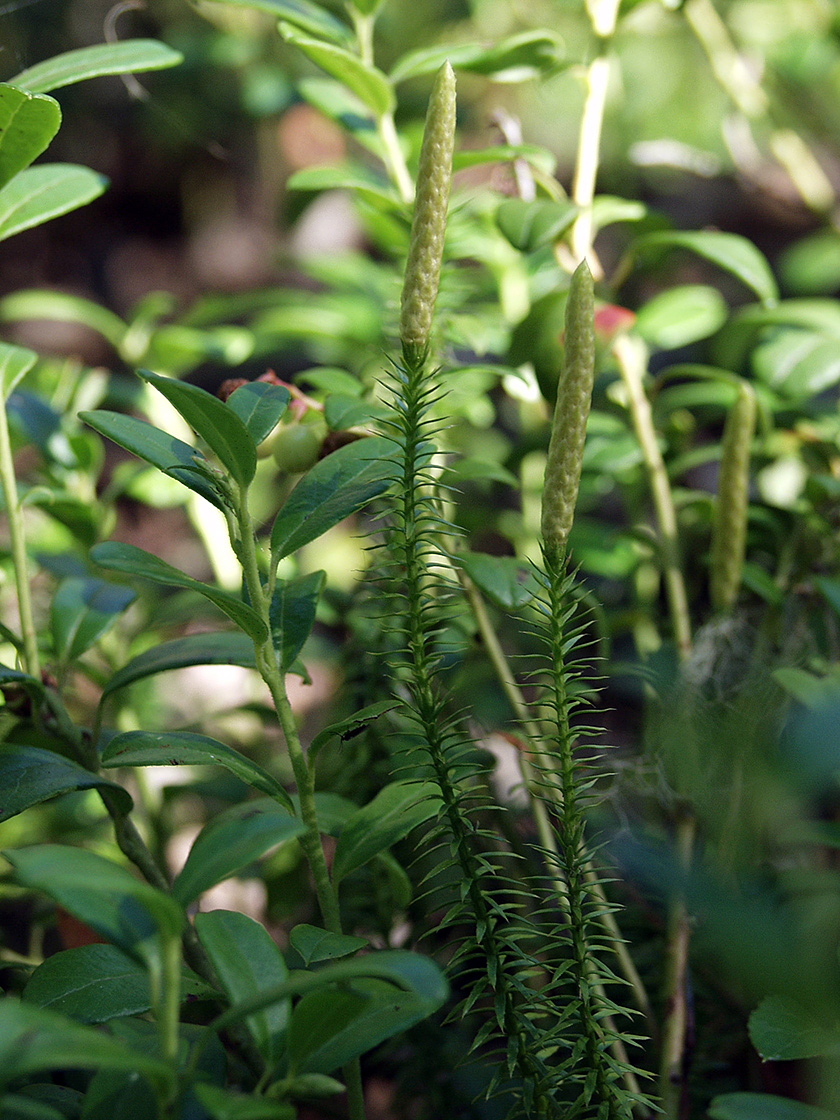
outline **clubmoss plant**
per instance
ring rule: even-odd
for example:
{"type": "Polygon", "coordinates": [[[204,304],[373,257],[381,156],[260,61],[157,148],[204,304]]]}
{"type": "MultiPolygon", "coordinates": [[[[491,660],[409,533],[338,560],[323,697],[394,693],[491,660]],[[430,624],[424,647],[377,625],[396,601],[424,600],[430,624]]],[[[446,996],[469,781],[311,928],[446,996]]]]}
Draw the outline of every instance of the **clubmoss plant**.
{"type": "Polygon", "coordinates": [[[710,595],[713,608],[720,612],[728,611],[734,605],[740,586],[746,539],[750,454],[756,419],[756,399],[752,386],[740,381],[735,402],[729,411],[725,422],[718,484],[715,503],[710,563],[710,595]]]}

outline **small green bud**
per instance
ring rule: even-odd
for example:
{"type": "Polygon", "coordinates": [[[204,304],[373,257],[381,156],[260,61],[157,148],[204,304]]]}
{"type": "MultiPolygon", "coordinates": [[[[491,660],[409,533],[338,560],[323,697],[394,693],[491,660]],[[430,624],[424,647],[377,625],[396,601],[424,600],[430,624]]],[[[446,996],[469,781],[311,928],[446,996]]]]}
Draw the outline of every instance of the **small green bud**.
{"type": "Polygon", "coordinates": [[[559,558],[563,556],[573,520],[580,478],[587,422],[590,409],[595,367],[594,292],[592,276],[586,261],[582,261],[571,278],[566,308],[563,372],[559,381],[548,452],[542,506],[541,531],[546,550],[559,558]]]}
{"type": "Polygon", "coordinates": [[[449,63],[445,62],[437,74],[430,98],[421,149],[408,255],[401,301],[400,338],[406,360],[412,364],[421,361],[427,350],[439,282],[451,182],[456,113],[455,76],[449,63]]]}
{"type": "Polygon", "coordinates": [[[718,485],[715,502],[710,562],[710,596],[713,608],[722,612],[730,609],[734,604],[740,587],[746,540],[749,481],[750,451],[756,423],[756,398],[751,386],[745,382],[740,382],[735,402],[727,415],[724,428],[718,485]]]}

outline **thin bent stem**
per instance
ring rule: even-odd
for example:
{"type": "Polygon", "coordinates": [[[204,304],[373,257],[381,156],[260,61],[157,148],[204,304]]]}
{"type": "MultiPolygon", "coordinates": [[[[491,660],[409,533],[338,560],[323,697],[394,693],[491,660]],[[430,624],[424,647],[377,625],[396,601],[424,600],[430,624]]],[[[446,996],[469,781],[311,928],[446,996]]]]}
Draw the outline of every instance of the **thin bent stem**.
{"type": "Polygon", "coordinates": [[[0,480],[6,510],[23,646],[23,668],[31,677],[40,678],[40,664],[29,583],[24,529],[15,476],[5,399],[0,391],[0,480]]]}
{"type": "Polygon", "coordinates": [[[646,468],[657,521],[660,552],[669,610],[679,657],[682,661],[688,657],[691,647],[691,629],[687,595],[680,562],[676,514],[669,479],[654,427],[650,405],[643,386],[644,355],[628,336],[624,335],[614,340],[613,351],[628,395],[629,409],[646,468]]]}
{"type": "MultiPolygon", "coordinates": [[[[613,349],[629,399],[631,414],[646,466],[657,518],[662,564],[668,602],[679,659],[684,663],[690,655],[692,640],[687,596],[679,558],[676,515],[669,480],[654,428],[650,406],[642,384],[643,354],[625,335],[615,341],[613,349]]],[[[675,892],[669,902],[666,945],[665,988],[666,1008],[662,1034],[659,1081],[659,1091],[666,1118],[676,1120],[679,1116],[684,1079],[684,1060],[689,1013],[686,986],[690,933],[690,919],[682,892],[675,892]]],[[[679,864],[685,871],[689,870],[696,832],[696,821],[692,814],[685,812],[676,824],[676,841],[679,864]]]]}

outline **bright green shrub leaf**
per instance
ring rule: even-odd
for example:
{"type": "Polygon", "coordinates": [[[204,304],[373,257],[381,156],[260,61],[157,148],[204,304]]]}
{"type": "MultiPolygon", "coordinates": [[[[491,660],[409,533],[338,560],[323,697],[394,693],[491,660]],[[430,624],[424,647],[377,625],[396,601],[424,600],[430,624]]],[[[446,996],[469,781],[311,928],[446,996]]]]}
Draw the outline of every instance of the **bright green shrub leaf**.
{"type": "Polygon", "coordinates": [[[5,689],[10,686],[18,688],[28,696],[34,705],[41,705],[44,701],[45,688],[41,681],[20,671],[0,664],[0,685],[5,689]]]}
{"type": "Polygon", "coordinates": [[[840,288],[840,233],[833,228],[816,232],[797,241],[783,250],[779,257],[778,266],[783,288],[792,293],[802,295],[821,295],[830,296],[840,288]]]}
{"type": "Polygon", "coordinates": [[[298,85],[298,91],[307,102],[335,123],[356,142],[369,151],[379,156],[384,155],[381,141],[373,118],[362,103],[341,83],[333,79],[317,76],[301,79],[298,85]]]}
{"type": "Polygon", "coordinates": [[[602,229],[613,224],[639,221],[647,215],[648,211],[647,207],[641,202],[608,195],[599,195],[593,200],[592,211],[592,218],[593,236],[602,229]]]}
{"type": "Polygon", "coordinates": [[[179,439],[164,432],[150,424],[133,417],[105,410],[81,411],[80,418],[101,434],[181,483],[203,497],[218,508],[224,509],[223,498],[214,480],[207,469],[199,469],[206,461],[199,451],[179,439]]]}
{"type": "Polygon", "coordinates": [[[532,601],[539,590],[532,567],[514,557],[493,556],[481,553],[468,552],[458,555],[458,562],[477,586],[500,607],[507,610],[515,609],[532,601]]]}
{"type": "MultiPolygon", "coordinates": [[[[311,760],[324,745],[337,737],[343,742],[355,737],[359,734],[371,723],[381,715],[398,707],[399,703],[393,700],[386,700],[377,702],[362,708],[351,716],[332,724],[318,732],[310,744],[308,753],[311,760]]],[[[354,812],[357,807],[348,802],[354,812]]]]}
{"type": "MultiPolygon", "coordinates": [[[[152,1006],[149,979],[145,968],[115,946],[104,944],[90,944],[56,953],[35,969],[23,990],[24,1002],[62,1014],[78,1022],[99,1023],[115,1018],[146,1013],[152,1006]]],[[[217,994],[191,972],[182,977],[182,996],[209,997],[217,994]]]]}
{"type": "Polygon", "coordinates": [[[357,811],[345,824],[338,839],[333,862],[333,878],[336,883],[379,853],[406,836],[413,828],[438,814],[441,804],[437,786],[428,782],[393,782],[383,788],[370,803],[357,811]]]}
{"type": "Polygon", "coordinates": [[[326,574],[321,570],[293,580],[279,580],[275,588],[270,607],[270,621],[272,636],[279,663],[282,671],[286,672],[295,661],[310,633],[315,620],[317,605],[326,580],[326,574]]]}
{"type": "Polygon", "coordinates": [[[387,981],[398,989],[410,993],[426,1002],[428,1015],[442,1004],[448,996],[448,984],[439,967],[431,960],[416,953],[400,950],[384,950],[324,965],[313,972],[298,971],[290,972],[288,980],[280,985],[264,988],[261,992],[237,1005],[219,1017],[213,1024],[219,1030],[257,1010],[288,996],[302,995],[328,985],[372,977],[387,981]]]}
{"type": "Polygon", "coordinates": [[[0,393],[5,400],[25,375],[36,363],[38,356],[35,352],[18,346],[0,342],[0,393]]]}
{"type": "Polygon", "coordinates": [[[109,791],[124,812],[129,812],[133,805],[132,797],[122,787],[85,769],[69,759],[48,750],[34,746],[0,743],[0,766],[3,776],[3,793],[0,799],[0,821],[8,819],[30,807],[67,792],[85,789],[104,789],[109,791]]]}
{"type": "Polygon", "coordinates": [[[134,600],[136,595],[129,589],[92,578],[72,577],[60,583],[52,599],[50,610],[50,626],[55,654],[63,663],[67,663],[92,646],[134,600]]]}
{"type": "Polygon", "coordinates": [[[226,4],[235,6],[252,8],[274,16],[298,27],[314,36],[345,44],[353,42],[353,33],[347,25],[336,18],[322,6],[307,0],[221,0],[226,4]]]}
{"type": "Polygon", "coordinates": [[[840,1052],[840,1030],[827,1028],[816,1020],[806,1008],[787,998],[772,996],[765,999],[751,1015],[749,1021],[749,1034],[755,1048],[765,1061],[786,1061],[820,1057],[837,1056],[840,1052]]]}
{"type": "Polygon", "coordinates": [[[254,609],[233,594],[213,587],[186,575],[154,555],[132,545],[110,541],[101,543],[92,549],[90,555],[93,562],[107,569],[150,580],[158,584],[194,591],[213,603],[255,641],[260,642],[267,636],[266,626],[254,609]]]}
{"type": "Polygon", "coordinates": [[[297,952],[306,966],[328,960],[335,960],[350,956],[369,945],[368,939],[335,933],[304,923],[294,926],[289,935],[290,946],[297,952]]]}
{"type": "Polygon", "coordinates": [[[100,704],[118,689],[160,672],[197,665],[235,665],[248,668],[255,668],[255,657],[253,641],[245,634],[240,632],[208,632],[188,636],[165,642],[146,651],[134,658],[108,680],[103,691],[100,704]]]}
{"type": "MultiPolygon", "coordinates": [[[[287,980],[288,972],[282,954],[263,926],[243,914],[222,910],[196,914],[195,929],[232,1005],[256,994],[271,984],[279,984],[287,980]]],[[[277,1062],[286,1044],[284,1038],[290,1011],[290,999],[283,999],[248,1017],[246,1025],[258,1049],[267,1063],[277,1062]]]]}
{"type": "Polygon", "coordinates": [[[546,149],[536,145],[526,144],[498,145],[488,148],[463,150],[454,152],[452,162],[453,172],[490,163],[505,163],[523,159],[546,175],[553,175],[556,170],[557,162],[556,156],[546,149]]]}
{"type": "Polygon", "coordinates": [[[287,187],[292,190],[315,191],[342,189],[366,195],[396,207],[401,204],[397,193],[387,180],[361,165],[351,164],[321,165],[296,171],[287,182],[287,187]]]}
{"type": "Polygon", "coordinates": [[[498,82],[512,83],[526,81],[556,70],[564,64],[565,46],[561,37],[544,30],[522,32],[502,40],[488,49],[476,44],[454,44],[417,50],[404,55],[391,70],[391,80],[398,82],[424,74],[436,73],[447,59],[453,68],[482,74],[498,82]]]}
{"type": "Polygon", "coordinates": [[[296,46],[312,61],[332,77],[341,82],[370,109],[377,115],[383,115],[394,108],[394,94],[388,79],[381,71],[363,62],[359,57],[343,47],[304,35],[289,23],[281,22],[280,30],[285,40],[296,46]]]}
{"type": "Polygon", "coordinates": [[[82,324],[101,334],[115,349],[119,350],[128,327],[117,315],[92,301],[65,293],[38,289],[25,289],[8,294],[0,300],[0,321],[36,320],[40,319],[82,324]]]}
{"type": "Polygon", "coordinates": [[[44,93],[84,80],[100,76],[136,73],[166,68],[179,64],[184,58],[179,52],[158,41],[147,39],[136,39],[117,43],[100,44],[67,52],[30,67],[10,80],[13,85],[31,92],[44,93]]]}
{"type": "Polygon", "coordinates": [[[739,235],[717,231],[656,231],[642,236],[635,243],[636,252],[646,254],[653,250],[680,248],[693,252],[735,276],[755,293],[764,303],[772,303],[779,297],[775,279],[764,255],[747,239],[739,235]]]}
{"type": "Polygon", "coordinates": [[[502,233],[515,248],[523,252],[530,252],[543,245],[556,242],[573,223],[578,211],[577,207],[569,201],[558,202],[541,200],[528,202],[518,199],[509,199],[499,205],[496,216],[497,223],[502,233]]]}
{"type": "Polygon", "coordinates": [[[344,990],[321,990],[304,995],[294,1008],[289,1026],[288,1041],[290,1063],[296,1071],[330,1073],[351,1060],[360,1056],[387,1039],[408,1029],[432,1013],[437,1005],[409,992],[395,992],[391,984],[375,979],[360,979],[344,990]]]}
{"type": "Polygon", "coordinates": [[[4,186],[19,172],[30,165],[47,147],[57,132],[61,121],[61,113],[58,103],[52,98],[28,92],[3,83],[0,87],[0,189],[4,186]]]}
{"type": "Polygon", "coordinates": [[[289,392],[284,387],[257,381],[252,381],[241,386],[232,393],[225,403],[235,412],[246,428],[255,445],[259,445],[272,431],[285,412],[289,401],[289,392]]]}
{"type": "Polygon", "coordinates": [[[7,1094],[0,1096],[0,1114],[6,1120],[62,1120],[79,1115],[83,1100],[83,1095],[80,1091],[64,1086],[36,1082],[22,1086],[19,1094],[7,1094]]]}
{"type": "Polygon", "coordinates": [[[183,868],[173,884],[172,895],[185,906],[196,899],[200,894],[226,879],[233,877],[240,871],[265,855],[268,850],[301,834],[305,829],[304,823],[278,806],[274,800],[259,799],[234,806],[210,820],[195,840],[183,868]]]}
{"type": "Polygon", "coordinates": [[[193,1090],[198,1100],[212,1120],[295,1120],[297,1112],[293,1106],[287,1103],[256,1096],[241,1094],[206,1083],[196,1083],[193,1090]]]}
{"type": "Polygon", "coordinates": [[[130,766],[213,765],[222,766],[245,783],[284,805],[290,813],[294,812],[294,806],[287,792],[273,776],[239,752],[219,741],[202,735],[186,732],[158,732],[133,731],[119,734],[110,739],[102,754],[102,765],[107,768],[130,766]]]}
{"type": "Polygon", "coordinates": [[[710,1120],[838,1120],[837,1114],[793,1100],[767,1094],[740,1092],[724,1094],[714,1098],[708,1108],[707,1113],[710,1120]]]}
{"type": "Polygon", "coordinates": [[[195,386],[140,369],[138,375],[162,393],[212,450],[223,465],[240,486],[247,487],[253,478],[256,470],[256,450],[244,424],[237,415],[215,396],[195,386]]]}
{"type": "Polygon", "coordinates": [[[683,285],[664,291],[647,302],[636,315],[635,328],[647,342],[657,349],[675,349],[707,337],[716,332],[726,321],[728,313],[727,305],[717,289],[704,285],[683,285]]]}
{"type": "Polygon", "coordinates": [[[353,375],[342,369],[334,367],[313,367],[296,374],[296,383],[302,383],[332,394],[338,394],[358,399],[364,394],[364,387],[353,375]]]}
{"type": "Polygon", "coordinates": [[[123,1070],[165,1082],[171,1078],[171,1072],[165,1064],[139,1051],[132,1050],[92,1027],[75,1023],[56,1013],[7,998],[0,1003],[0,1068],[3,1080],[8,1082],[39,1072],[62,1069],[102,1069],[123,1070]]]}
{"type": "Polygon", "coordinates": [[[322,459],[303,476],[277,515],[271,531],[271,550],[275,561],[289,555],[318,537],[387,489],[393,477],[394,444],[383,436],[358,440],[339,449],[322,459]]]}
{"type": "Polygon", "coordinates": [[[386,418],[389,413],[386,407],[374,401],[362,401],[355,395],[347,395],[340,393],[331,393],[324,401],[324,417],[331,430],[339,431],[370,424],[377,420],[386,418]]]}
{"type": "Polygon", "coordinates": [[[778,393],[789,399],[803,401],[828,389],[840,382],[840,347],[837,339],[820,333],[796,329],[782,331],[759,344],[752,354],[752,365],[756,375],[778,393]]]}
{"type": "Polygon", "coordinates": [[[102,194],[108,184],[106,178],[89,169],[73,164],[39,164],[22,170],[0,190],[0,241],[87,204],[102,194]]]}
{"type": "Polygon", "coordinates": [[[51,845],[40,845],[3,853],[14,868],[16,880],[24,886],[41,891],[114,944],[147,961],[159,956],[159,938],[179,937],[185,919],[181,909],[171,898],[147,884],[136,879],[120,865],[84,849],[51,845]]]}

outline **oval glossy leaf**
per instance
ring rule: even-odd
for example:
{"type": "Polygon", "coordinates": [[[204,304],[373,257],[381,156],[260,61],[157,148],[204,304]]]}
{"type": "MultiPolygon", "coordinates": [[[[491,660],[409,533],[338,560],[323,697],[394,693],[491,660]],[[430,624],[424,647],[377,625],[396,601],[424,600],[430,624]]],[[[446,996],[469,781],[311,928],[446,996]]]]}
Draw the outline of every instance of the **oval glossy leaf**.
{"type": "Polygon", "coordinates": [[[234,665],[254,669],[256,664],[253,641],[244,633],[227,631],[195,634],[165,642],[144,652],[131,660],[107,681],[100,700],[100,705],[116,690],[160,672],[197,665],[234,665]]]}
{"type": "Polygon", "coordinates": [[[749,1021],[749,1034],[754,1046],[764,1061],[785,1061],[840,1055],[840,1030],[831,1029],[816,1021],[813,1015],[804,1007],[787,998],[773,996],[765,999],[751,1015],[749,1021]]]}
{"type": "Polygon", "coordinates": [[[363,62],[359,57],[343,47],[307,36],[289,23],[281,22],[280,30],[285,40],[298,47],[308,58],[332,77],[338,80],[366,106],[380,116],[392,110],[394,106],[394,95],[389,80],[381,71],[363,62]]]}
{"type": "Polygon", "coordinates": [[[757,347],[753,354],[752,364],[757,376],[786,397],[796,400],[804,400],[823,392],[840,382],[840,349],[837,339],[806,331],[790,330],[780,334],[757,347]]]}
{"type": "Polygon", "coordinates": [[[146,422],[133,417],[105,410],[79,412],[82,420],[101,434],[181,483],[203,497],[218,508],[224,509],[223,497],[209,474],[193,469],[205,460],[200,452],[186,443],[146,422]]]}
{"type": "Polygon", "coordinates": [[[347,25],[336,18],[323,7],[308,0],[223,0],[224,4],[255,9],[284,20],[319,38],[347,44],[353,41],[353,33],[347,25]]]}
{"type": "Polygon", "coordinates": [[[514,557],[505,557],[471,552],[458,555],[458,562],[475,584],[501,608],[509,610],[518,608],[532,601],[539,589],[533,570],[529,565],[514,557]]]}
{"type": "Polygon", "coordinates": [[[292,929],[289,935],[289,942],[307,966],[327,960],[336,960],[350,956],[369,945],[368,939],[335,933],[306,924],[299,924],[292,929]]]}
{"type": "Polygon", "coordinates": [[[237,805],[213,818],[202,830],[194,842],[184,866],[173,885],[172,895],[185,906],[195,900],[200,894],[226,879],[234,877],[238,872],[256,861],[272,848],[301,834],[305,829],[303,822],[278,806],[274,800],[260,799],[237,805]]]}
{"type": "Polygon", "coordinates": [[[521,144],[517,145],[499,145],[488,148],[463,150],[453,153],[452,167],[454,172],[467,168],[491,163],[510,162],[523,159],[529,163],[544,174],[550,176],[556,172],[557,159],[550,151],[536,145],[521,144]]]}
{"type": "Polygon", "coordinates": [[[317,606],[327,575],[321,570],[293,580],[279,580],[276,586],[270,607],[270,622],[273,642],[281,670],[287,671],[295,661],[311,631],[315,620],[317,606]]]}
{"type": "MultiPolygon", "coordinates": [[[[89,944],[54,954],[34,970],[23,991],[24,1002],[60,1013],[78,1022],[99,1023],[115,1018],[145,1013],[153,1006],[148,975],[143,966],[114,946],[105,944],[89,944]]],[[[184,996],[215,996],[214,991],[191,973],[182,977],[182,992],[184,996]]]]}
{"type": "Polygon", "coordinates": [[[360,809],[346,822],[337,841],[332,868],[334,882],[338,882],[348,874],[407,835],[413,828],[439,814],[441,803],[438,787],[431,782],[393,782],[383,788],[369,804],[360,809]]]}
{"type": "Polygon", "coordinates": [[[171,67],[183,61],[183,55],[157,40],[137,39],[123,42],[96,45],[67,52],[30,67],[11,79],[11,84],[31,92],[44,93],[84,80],[100,76],[142,72],[171,67]]]}
{"type": "Polygon", "coordinates": [[[32,746],[7,743],[0,745],[0,769],[3,775],[2,790],[0,794],[0,821],[8,819],[30,807],[71,791],[87,789],[107,789],[116,800],[122,812],[128,813],[134,805],[131,796],[119,785],[90,772],[69,759],[48,750],[32,746]]]}
{"type": "Polygon", "coordinates": [[[599,195],[593,200],[592,209],[592,217],[593,235],[602,229],[612,224],[640,221],[647,215],[648,211],[646,206],[641,202],[608,195],[599,195]]]}
{"type": "Polygon", "coordinates": [[[721,328],[729,315],[727,305],[717,289],[704,285],[685,285],[675,287],[663,292],[649,300],[637,314],[635,328],[650,345],[661,350],[675,349],[708,337],[721,328]]]}
{"type": "Polygon", "coordinates": [[[374,120],[362,103],[339,82],[333,79],[319,76],[300,79],[298,88],[301,95],[307,102],[341,127],[358,144],[381,158],[385,154],[374,120]]]}
{"type": "Polygon", "coordinates": [[[0,321],[11,321],[41,319],[82,324],[100,333],[115,349],[119,350],[127,328],[126,324],[114,313],[90,300],[60,292],[40,289],[25,289],[11,293],[0,300],[0,321]]]}
{"type": "Polygon", "coordinates": [[[386,179],[360,165],[353,164],[307,167],[294,173],[286,183],[290,190],[319,191],[340,189],[359,193],[387,203],[395,207],[401,206],[399,196],[386,179]]]}
{"type": "Polygon", "coordinates": [[[41,891],[111,942],[148,960],[158,953],[158,935],[167,938],[179,936],[184,922],[182,910],[171,898],[147,884],[138,880],[123,867],[88,850],[61,845],[41,845],[4,852],[5,857],[14,867],[16,880],[24,886],[41,891]]]}
{"type": "Polygon", "coordinates": [[[355,395],[347,395],[340,393],[332,393],[326,397],[324,404],[324,417],[329,427],[335,431],[342,431],[351,428],[370,424],[377,420],[388,418],[389,410],[377,401],[361,400],[355,395]]]}
{"type": "Polygon", "coordinates": [[[502,40],[491,48],[485,48],[477,44],[453,44],[413,51],[403,56],[394,67],[391,73],[392,80],[397,82],[424,74],[435,73],[445,61],[449,61],[453,68],[482,74],[498,82],[512,83],[525,81],[556,70],[564,64],[565,48],[563,40],[550,32],[543,30],[523,32],[502,40]]]}
{"type": "Polygon", "coordinates": [[[20,1094],[0,1094],[0,1114],[6,1120],[61,1120],[78,1115],[82,1105],[83,1095],[80,1091],[48,1083],[34,1083],[26,1086],[20,1094]]]}
{"type": "Polygon", "coordinates": [[[87,168],[68,164],[42,164],[21,170],[0,192],[0,240],[43,223],[89,203],[103,193],[107,185],[107,178],[87,168]]]}
{"type": "Polygon", "coordinates": [[[256,448],[244,424],[237,415],[215,396],[195,386],[140,369],[138,375],[162,393],[205,442],[240,486],[246,487],[254,477],[256,466],[256,448]]]}
{"type": "Polygon", "coordinates": [[[58,103],[52,98],[18,89],[3,82],[0,86],[0,189],[4,186],[19,172],[30,165],[47,147],[57,132],[61,121],[61,113],[58,103]]]}
{"type": "MultiPolygon", "coordinates": [[[[269,984],[276,985],[284,982],[289,974],[281,952],[262,925],[243,914],[220,909],[197,914],[194,919],[196,932],[230,1002],[234,1004],[260,992],[269,984]]],[[[290,999],[279,1001],[247,1018],[246,1025],[258,1049],[267,1063],[274,1063],[281,1057],[285,1044],[284,1038],[290,1011],[290,999]]]]}
{"type": "Polygon", "coordinates": [[[22,379],[34,366],[38,357],[36,353],[23,347],[0,342],[0,392],[4,400],[8,397],[22,379]]]}
{"type": "Polygon", "coordinates": [[[132,545],[116,542],[103,542],[92,549],[90,555],[92,561],[102,567],[129,575],[148,579],[158,584],[194,591],[212,602],[255,641],[262,642],[267,637],[267,628],[257,613],[234,594],[218,589],[194,579],[181,572],[156,556],[132,545]]]}
{"type": "Polygon", "coordinates": [[[312,972],[296,971],[290,973],[287,981],[277,986],[270,986],[222,1014],[211,1025],[218,1031],[230,1024],[241,1020],[249,1014],[278,1000],[316,990],[324,985],[371,977],[385,980],[402,990],[413,994],[425,1001],[431,1011],[440,1006],[448,997],[448,984],[439,967],[431,960],[416,953],[402,950],[384,950],[328,964],[312,972]]]}
{"type": "Polygon", "coordinates": [[[693,252],[735,276],[748,287],[765,303],[773,303],[778,297],[778,289],[770,267],[764,255],[747,239],[739,235],[717,231],[658,231],[641,236],[635,244],[636,251],[644,253],[657,249],[680,248],[693,252]]]}
{"type": "Polygon", "coordinates": [[[61,662],[67,663],[92,646],[107,630],[115,620],[135,600],[135,593],[129,589],[92,578],[72,577],[61,582],[55,592],[50,606],[50,626],[55,654],[61,662]]]}
{"type": "Polygon", "coordinates": [[[272,431],[285,412],[289,401],[289,392],[284,387],[257,381],[252,381],[236,389],[224,403],[238,415],[255,445],[261,443],[272,431]]]}
{"type": "Polygon", "coordinates": [[[320,461],[303,476],[277,515],[271,533],[271,548],[274,561],[279,560],[314,540],[388,488],[394,476],[394,444],[383,436],[358,440],[340,448],[320,461]]]}
{"type": "Polygon", "coordinates": [[[56,1013],[7,998],[0,1003],[0,1065],[5,1080],[9,1081],[43,1071],[62,1069],[101,1069],[124,1070],[166,1082],[172,1077],[168,1066],[139,1051],[131,1050],[94,1028],[73,1022],[56,1013]]]}
{"type": "Polygon", "coordinates": [[[837,1114],[793,1100],[767,1094],[745,1093],[724,1094],[713,1099],[706,1113],[711,1120],[838,1120],[837,1114]]]}
{"type": "Polygon", "coordinates": [[[205,1112],[201,1115],[207,1115],[213,1120],[295,1120],[298,1114],[294,1106],[286,1102],[240,1093],[203,1082],[197,1082],[192,1090],[205,1112]]]}
{"type": "Polygon", "coordinates": [[[567,201],[526,201],[518,199],[509,199],[499,205],[496,216],[497,223],[502,233],[515,248],[523,252],[530,252],[543,245],[556,242],[573,223],[578,211],[574,203],[567,201]]]}
{"type": "Polygon", "coordinates": [[[437,1005],[409,992],[395,992],[391,984],[375,979],[358,980],[349,989],[316,991],[303,996],[294,1008],[289,1026],[289,1059],[296,1072],[314,1072],[327,1074],[370,1050],[385,1040],[410,1028],[433,1012],[437,1005]]]}
{"type": "Polygon", "coordinates": [[[390,700],[377,702],[364,707],[352,715],[321,730],[313,739],[309,747],[308,753],[310,760],[325,745],[333,739],[338,738],[344,743],[362,733],[367,726],[383,714],[400,706],[398,701],[390,700]]]}
{"type": "Polygon", "coordinates": [[[102,765],[107,768],[127,766],[216,765],[224,767],[242,781],[284,805],[290,814],[294,812],[294,806],[287,792],[271,774],[232,748],[212,738],[188,732],[157,733],[140,731],[134,731],[119,734],[110,739],[102,755],[102,765]]]}

